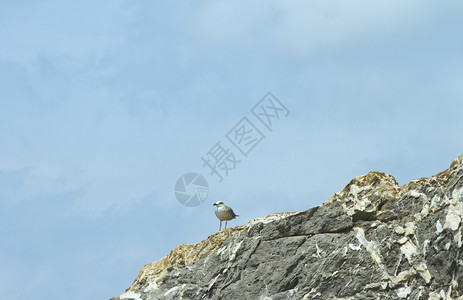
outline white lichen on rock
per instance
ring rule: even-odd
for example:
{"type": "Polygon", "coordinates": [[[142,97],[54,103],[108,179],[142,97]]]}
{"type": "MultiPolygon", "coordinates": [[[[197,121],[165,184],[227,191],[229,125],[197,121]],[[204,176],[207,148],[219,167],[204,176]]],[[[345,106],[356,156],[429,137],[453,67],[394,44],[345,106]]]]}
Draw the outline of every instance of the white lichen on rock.
{"type": "Polygon", "coordinates": [[[237,294],[242,299],[346,299],[463,299],[463,264],[461,260],[463,223],[463,155],[450,164],[450,168],[432,177],[418,179],[400,187],[392,176],[375,171],[353,179],[344,189],[334,195],[321,206],[297,213],[283,213],[252,220],[245,226],[233,227],[219,232],[196,244],[177,246],[165,257],[143,267],[131,287],[117,299],[123,300],[182,299],[236,299],[237,294]]]}

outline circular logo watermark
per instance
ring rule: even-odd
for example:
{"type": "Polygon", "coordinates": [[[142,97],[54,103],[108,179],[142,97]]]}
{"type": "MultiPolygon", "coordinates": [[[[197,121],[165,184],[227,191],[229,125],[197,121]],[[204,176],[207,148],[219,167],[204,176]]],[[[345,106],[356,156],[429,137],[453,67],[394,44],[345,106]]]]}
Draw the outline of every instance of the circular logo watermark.
{"type": "Polygon", "coordinates": [[[194,207],[199,205],[203,203],[207,197],[209,190],[209,186],[205,178],[201,175],[197,173],[191,172],[183,175],[178,179],[175,185],[174,192],[176,199],[183,205],[189,207],[194,207]]]}

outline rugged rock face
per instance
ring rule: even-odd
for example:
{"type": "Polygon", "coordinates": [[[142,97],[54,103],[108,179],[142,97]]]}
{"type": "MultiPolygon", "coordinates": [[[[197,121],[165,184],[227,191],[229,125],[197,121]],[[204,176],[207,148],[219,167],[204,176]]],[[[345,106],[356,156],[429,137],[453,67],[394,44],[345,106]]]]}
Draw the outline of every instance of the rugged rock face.
{"type": "Polygon", "coordinates": [[[276,214],[260,219],[253,220],[247,225],[227,229],[215,234],[198,244],[178,246],[167,256],[142,268],[131,287],[122,295],[113,299],[132,299],[136,300],[161,299],[257,299],[269,300],[290,299],[463,299],[463,256],[462,239],[463,217],[463,155],[450,164],[450,168],[432,177],[415,180],[400,188],[392,176],[377,172],[372,172],[354,179],[341,191],[333,196],[321,206],[297,213],[276,214]]]}

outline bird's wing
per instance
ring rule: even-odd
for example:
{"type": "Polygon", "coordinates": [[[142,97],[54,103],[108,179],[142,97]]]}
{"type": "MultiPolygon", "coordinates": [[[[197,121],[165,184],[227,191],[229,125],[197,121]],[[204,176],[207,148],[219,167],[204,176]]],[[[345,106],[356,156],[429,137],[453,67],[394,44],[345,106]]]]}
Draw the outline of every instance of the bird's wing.
{"type": "Polygon", "coordinates": [[[235,214],[232,208],[231,208],[227,206],[227,212],[231,214],[232,216],[232,218],[234,218],[238,216],[238,215],[235,214]]]}

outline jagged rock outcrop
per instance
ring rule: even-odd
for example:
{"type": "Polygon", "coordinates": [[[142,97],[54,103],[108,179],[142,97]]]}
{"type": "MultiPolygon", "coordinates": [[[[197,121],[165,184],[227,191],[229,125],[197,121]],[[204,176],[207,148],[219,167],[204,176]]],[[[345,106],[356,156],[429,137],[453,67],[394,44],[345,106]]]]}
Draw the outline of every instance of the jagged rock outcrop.
{"type": "Polygon", "coordinates": [[[178,246],[167,256],[142,268],[131,287],[123,295],[112,299],[176,299],[263,299],[268,300],[291,299],[463,299],[463,256],[462,239],[463,217],[463,155],[450,164],[450,168],[432,177],[415,180],[400,188],[392,176],[377,172],[372,172],[354,179],[341,191],[333,196],[321,206],[297,213],[277,214],[251,221],[248,225],[226,229],[211,236],[198,244],[178,246]]]}

